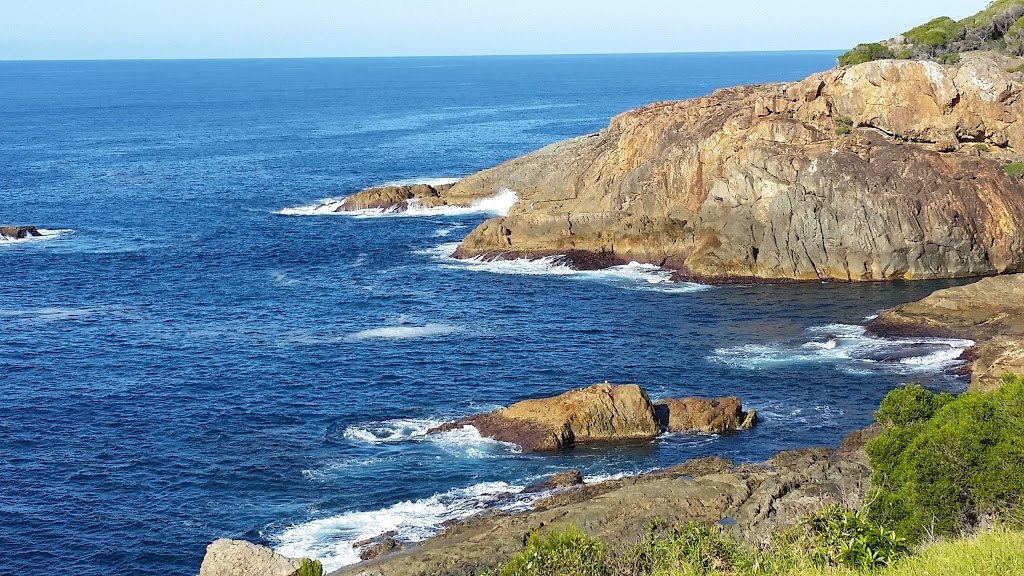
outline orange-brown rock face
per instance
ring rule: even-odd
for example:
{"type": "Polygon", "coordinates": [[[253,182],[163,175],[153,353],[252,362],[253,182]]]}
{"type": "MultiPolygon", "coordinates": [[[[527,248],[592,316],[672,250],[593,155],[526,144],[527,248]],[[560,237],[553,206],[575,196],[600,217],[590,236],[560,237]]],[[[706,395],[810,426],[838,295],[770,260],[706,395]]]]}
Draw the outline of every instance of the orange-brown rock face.
{"type": "Polygon", "coordinates": [[[580,443],[644,439],[652,438],[660,434],[661,429],[656,419],[653,405],[644,391],[637,385],[612,386],[605,383],[586,388],[571,391],[556,397],[523,401],[501,410],[464,419],[440,429],[449,429],[470,425],[478,429],[483,436],[518,445],[526,452],[555,450],[580,443]]]}
{"type": "Polygon", "coordinates": [[[726,432],[752,429],[757,419],[756,411],[744,412],[739,398],[735,397],[717,399],[689,398],[661,400],[654,406],[661,424],[667,431],[675,433],[700,432],[719,434],[726,432]]]}
{"type": "Polygon", "coordinates": [[[712,282],[812,280],[855,281],[962,277],[1024,271],[1024,185],[1003,170],[1024,148],[1024,104],[1021,83],[985,55],[970,54],[956,67],[913,61],[879,61],[821,73],[795,84],[729,88],[696,100],[653,104],[618,116],[600,133],[562,142],[464,179],[448,193],[457,198],[485,198],[506,187],[517,192],[521,200],[506,217],[489,220],[468,235],[455,255],[460,257],[511,255],[528,257],[563,254],[602,265],[633,261],[657,264],[677,270],[680,277],[712,282]]]}

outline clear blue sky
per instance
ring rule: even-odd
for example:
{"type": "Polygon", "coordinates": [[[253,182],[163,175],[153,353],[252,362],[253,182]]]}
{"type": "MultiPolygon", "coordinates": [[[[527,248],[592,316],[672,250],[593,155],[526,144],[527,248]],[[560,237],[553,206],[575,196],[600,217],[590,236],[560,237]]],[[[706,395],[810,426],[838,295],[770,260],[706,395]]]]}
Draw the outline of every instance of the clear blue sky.
{"type": "Polygon", "coordinates": [[[859,0],[838,2],[823,0],[415,0],[0,0],[0,59],[195,58],[590,53],[773,50],[847,48],[860,41],[888,38],[940,14],[961,18],[982,9],[989,0],[859,0]]]}

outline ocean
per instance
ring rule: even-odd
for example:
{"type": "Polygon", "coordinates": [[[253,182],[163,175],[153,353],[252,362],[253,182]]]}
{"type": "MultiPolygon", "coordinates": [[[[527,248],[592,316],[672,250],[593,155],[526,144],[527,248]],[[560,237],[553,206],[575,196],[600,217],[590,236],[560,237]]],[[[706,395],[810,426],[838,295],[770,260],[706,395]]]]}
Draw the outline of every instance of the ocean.
{"type": "Polygon", "coordinates": [[[494,506],[512,510],[530,505],[521,487],[558,470],[579,467],[589,480],[636,473],[710,454],[758,462],[781,449],[836,444],[848,430],[868,424],[886,391],[907,381],[958,391],[966,382],[951,373],[964,341],[878,340],[864,335],[864,323],[883,308],[919,298],[951,282],[713,287],[669,282],[667,271],[635,264],[598,272],[575,272],[557,261],[458,262],[449,257],[460,237],[516,200],[507,195],[467,210],[421,210],[406,214],[323,215],[314,207],[365,187],[398,182],[449,181],[559,140],[600,130],[618,112],[654,101],[696,97],[728,85],[799,79],[834,65],[836,52],[792,53],[224,61],[0,62],[0,224],[33,224],[45,231],[43,238],[0,244],[0,574],[51,570],[83,576],[117,574],[194,575],[210,540],[241,537],[336,568],[359,560],[353,542],[392,530],[411,542],[431,536],[442,522],[494,506]],[[430,426],[531,398],[605,381],[642,384],[653,397],[738,395],[762,416],[757,429],[739,434],[665,436],[654,441],[529,455],[466,430],[426,437],[430,426]]]}

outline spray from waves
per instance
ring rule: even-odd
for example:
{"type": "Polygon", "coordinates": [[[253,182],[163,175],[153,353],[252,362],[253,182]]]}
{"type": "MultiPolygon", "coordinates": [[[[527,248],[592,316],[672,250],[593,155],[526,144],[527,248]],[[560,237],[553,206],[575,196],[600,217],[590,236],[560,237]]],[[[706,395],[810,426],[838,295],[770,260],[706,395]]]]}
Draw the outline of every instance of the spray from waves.
{"type": "Polygon", "coordinates": [[[351,334],[346,338],[355,341],[382,340],[404,340],[434,338],[449,336],[463,331],[463,327],[443,324],[428,324],[424,326],[401,326],[385,327],[365,330],[351,334]]]}
{"type": "Polygon", "coordinates": [[[521,453],[521,449],[516,445],[495,440],[482,436],[476,428],[469,426],[434,434],[428,434],[429,430],[437,428],[446,423],[438,420],[422,419],[395,419],[348,426],[342,433],[343,438],[353,443],[377,445],[411,442],[429,442],[451,454],[469,458],[484,458],[503,455],[521,453]]]}
{"type": "Polygon", "coordinates": [[[393,532],[396,539],[409,542],[420,542],[438,533],[443,523],[468,517],[488,509],[515,511],[527,509],[539,496],[520,494],[524,487],[500,482],[486,482],[463,488],[455,489],[416,501],[405,501],[380,510],[350,512],[290,527],[274,538],[276,551],[286,556],[298,558],[304,557],[317,558],[324,564],[325,572],[360,562],[360,549],[354,546],[358,542],[393,532]]]}
{"type": "Polygon", "coordinates": [[[277,211],[276,214],[288,216],[318,216],[329,215],[359,218],[427,217],[472,215],[476,214],[507,215],[513,206],[519,202],[518,194],[508,189],[501,189],[495,196],[475,201],[467,206],[446,206],[428,207],[415,200],[410,200],[405,211],[394,208],[384,209],[370,209],[338,212],[338,209],[345,205],[347,198],[338,199],[334,198],[323,199],[318,204],[288,208],[277,211]]]}
{"type": "Polygon", "coordinates": [[[960,366],[962,353],[976,343],[969,340],[929,338],[879,338],[868,336],[863,326],[840,324],[829,324],[808,329],[808,335],[815,339],[801,343],[752,344],[718,349],[707,359],[733,367],[754,370],[772,368],[788,364],[834,364],[846,371],[857,374],[870,374],[882,371],[904,375],[925,372],[941,372],[960,366]]]}
{"type": "Polygon", "coordinates": [[[18,239],[0,235],[0,246],[8,246],[29,244],[64,238],[75,233],[74,229],[36,229],[42,236],[32,236],[18,239]]]}
{"type": "Polygon", "coordinates": [[[453,258],[452,255],[458,247],[459,243],[446,243],[435,247],[413,252],[417,254],[429,256],[446,269],[467,270],[504,275],[527,276],[560,276],[582,280],[598,281],[616,285],[629,290],[681,294],[709,290],[710,286],[695,283],[675,282],[671,279],[671,271],[649,264],[633,263],[591,271],[575,270],[563,256],[551,256],[534,259],[499,259],[489,260],[481,258],[474,258],[462,260],[453,258]]]}

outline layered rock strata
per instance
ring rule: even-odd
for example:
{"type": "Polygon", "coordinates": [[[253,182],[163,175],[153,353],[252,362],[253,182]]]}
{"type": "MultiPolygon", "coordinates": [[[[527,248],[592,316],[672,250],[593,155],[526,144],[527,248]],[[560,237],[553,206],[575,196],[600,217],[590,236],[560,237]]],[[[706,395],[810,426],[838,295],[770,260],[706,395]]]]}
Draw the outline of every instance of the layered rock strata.
{"type": "Polygon", "coordinates": [[[1000,378],[1007,373],[1024,377],[1024,274],[987,278],[973,284],[938,291],[919,301],[899,306],[884,312],[868,325],[869,333],[881,336],[915,336],[971,339],[977,344],[966,353],[972,375],[971,390],[991,390],[999,386],[1000,378]]]}
{"type": "MultiPolygon", "coordinates": [[[[724,89],[694,100],[658,103],[621,114],[602,132],[558,143],[466,178],[429,201],[468,204],[508,188],[521,198],[507,216],[486,221],[463,240],[456,257],[537,257],[564,254],[579,267],[594,268],[636,261],[675,269],[677,277],[707,282],[764,281],[859,281],[964,277],[1024,271],[1024,186],[1012,166],[1024,149],[1024,101],[1018,75],[1007,73],[998,60],[983,54],[966,54],[957,66],[944,66],[930,61],[877,61],[816,74],[800,82],[724,89]]],[[[351,206],[380,205],[363,194],[352,197],[351,206]]]]}

